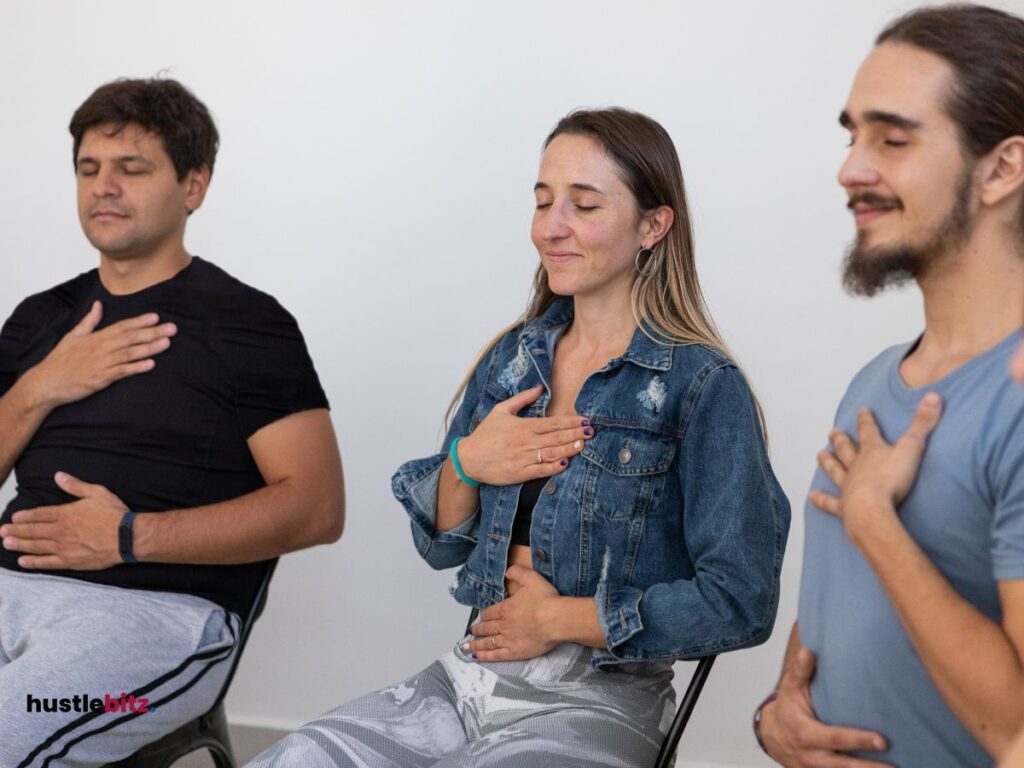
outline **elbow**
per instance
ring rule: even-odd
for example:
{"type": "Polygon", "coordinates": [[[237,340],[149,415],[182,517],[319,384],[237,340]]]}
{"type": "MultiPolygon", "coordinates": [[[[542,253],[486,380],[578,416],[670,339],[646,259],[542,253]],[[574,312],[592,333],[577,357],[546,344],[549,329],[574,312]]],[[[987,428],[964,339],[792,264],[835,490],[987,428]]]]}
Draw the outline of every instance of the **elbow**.
{"type": "Polygon", "coordinates": [[[336,498],[326,505],[321,515],[322,521],[321,543],[333,543],[339,540],[343,534],[345,521],[345,500],[343,490],[336,498]]]}
{"type": "Polygon", "coordinates": [[[730,639],[722,644],[722,651],[750,648],[763,644],[771,637],[777,616],[779,596],[779,583],[770,578],[767,582],[748,582],[741,588],[730,588],[724,584],[720,585],[720,589],[711,591],[711,604],[720,617],[730,639]]]}
{"type": "Polygon", "coordinates": [[[336,542],[340,539],[344,531],[345,515],[345,498],[343,485],[339,485],[333,492],[322,494],[314,506],[315,514],[311,515],[310,545],[329,544],[336,542]]]}
{"type": "Polygon", "coordinates": [[[1024,714],[1020,705],[1001,708],[1001,717],[995,713],[988,723],[980,720],[976,723],[964,722],[968,729],[973,733],[987,753],[997,761],[1015,765],[1018,763],[1005,760],[1011,751],[1015,759],[1024,754],[1024,714]]]}

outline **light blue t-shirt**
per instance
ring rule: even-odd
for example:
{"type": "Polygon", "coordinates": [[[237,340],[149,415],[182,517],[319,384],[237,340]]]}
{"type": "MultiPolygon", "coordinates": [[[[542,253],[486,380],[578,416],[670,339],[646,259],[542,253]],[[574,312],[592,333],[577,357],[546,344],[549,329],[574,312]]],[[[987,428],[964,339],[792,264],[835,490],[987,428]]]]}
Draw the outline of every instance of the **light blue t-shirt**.
{"type": "MultiPolygon", "coordinates": [[[[932,435],[915,485],[898,512],[909,533],[960,595],[997,623],[1002,621],[997,582],[1024,578],[1024,389],[1009,378],[1009,361],[1022,336],[1020,330],[939,381],[916,390],[905,385],[898,366],[913,344],[903,344],[884,351],[856,375],[838,409],[835,425],[855,437],[857,410],[870,407],[887,441],[892,442],[906,431],[921,397],[933,390],[943,398],[943,417],[932,435]]],[[[992,765],[992,759],[952,714],[928,675],[873,570],[846,537],[840,519],[805,504],[806,533],[799,610],[800,638],[818,657],[811,693],[817,715],[825,723],[877,730],[889,740],[890,750],[884,753],[865,753],[861,756],[899,766],[936,768],[992,765]]],[[[838,491],[819,468],[811,487],[834,493],[838,491]]],[[[937,622],[934,632],[945,631],[937,622]]]]}

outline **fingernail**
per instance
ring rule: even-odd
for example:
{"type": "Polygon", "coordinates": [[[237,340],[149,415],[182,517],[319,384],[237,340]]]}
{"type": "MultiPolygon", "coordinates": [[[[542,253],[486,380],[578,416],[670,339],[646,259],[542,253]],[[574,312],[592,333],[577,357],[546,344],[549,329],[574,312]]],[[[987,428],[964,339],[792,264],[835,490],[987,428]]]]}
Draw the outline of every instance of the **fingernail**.
{"type": "Polygon", "coordinates": [[[582,446],[582,440],[577,440],[574,444],[574,448],[579,450],[582,446]]]}
{"type": "Polygon", "coordinates": [[[63,472],[56,472],[56,481],[60,483],[64,483],[68,480],[68,475],[63,472]]]}
{"type": "Polygon", "coordinates": [[[474,652],[470,654],[470,655],[473,660],[477,660],[478,658],[478,653],[476,652],[474,652]]]}
{"type": "Polygon", "coordinates": [[[464,652],[469,652],[470,648],[470,642],[466,642],[461,645],[461,650],[464,652]]]}
{"type": "Polygon", "coordinates": [[[926,405],[934,407],[938,405],[940,401],[939,395],[934,392],[930,392],[924,396],[924,401],[926,405]]]}
{"type": "Polygon", "coordinates": [[[564,467],[567,466],[568,462],[564,457],[560,462],[560,465],[564,467]]]}
{"type": "Polygon", "coordinates": [[[591,421],[588,419],[583,419],[581,422],[581,426],[587,427],[591,426],[591,421]]]}
{"type": "Polygon", "coordinates": [[[585,428],[584,431],[584,436],[589,437],[593,435],[593,430],[590,428],[585,428]]]}

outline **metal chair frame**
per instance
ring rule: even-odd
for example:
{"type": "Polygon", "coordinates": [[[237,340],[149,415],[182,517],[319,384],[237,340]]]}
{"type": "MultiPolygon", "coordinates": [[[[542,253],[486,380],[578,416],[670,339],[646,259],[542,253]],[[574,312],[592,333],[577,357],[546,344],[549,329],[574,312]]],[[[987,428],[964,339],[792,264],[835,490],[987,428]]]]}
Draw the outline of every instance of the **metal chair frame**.
{"type": "MultiPolygon", "coordinates": [[[[671,725],[662,744],[653,768],[668,768],[672,766],[679,741],[687,725],[706,682],[717,655],[708,655],[700,658],[684,694],[677,708],[671,725]]],[[[470,634],[470,628],[478,616],[478,609],[473,608],[466,628],[466,634],[470,634]]]]}
{"type": "Polygon", "coordinates": [[[208,750],[217,768],[237,768],[237,762],[231,745],[228,726],[223,702],[232,681],[253,625],[262,612],[266,602],[270,581],[277,564],[275,559],[268,566],[253,601],[252,607],[246,619],[241,622],[237,650],[234,654],[229,671],[221,690],[214,703],[208,711],[172,732],[141,748],[132,755],[116,763],[108,765],[107,768],[169,768],[175,762],[186,755],[203,748],[208,750]]]}

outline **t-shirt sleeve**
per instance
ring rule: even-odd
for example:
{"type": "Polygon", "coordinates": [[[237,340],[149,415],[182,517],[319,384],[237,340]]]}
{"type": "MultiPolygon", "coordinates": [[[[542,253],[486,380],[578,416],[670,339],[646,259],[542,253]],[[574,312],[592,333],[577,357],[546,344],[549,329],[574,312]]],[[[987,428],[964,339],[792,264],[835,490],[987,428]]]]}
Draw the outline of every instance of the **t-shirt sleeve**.
{"type": "Polygon", "coordinates": [[[235,407],[240,428],[246,439],[265,426],[289,415],[307,410],[330,407],[309,354],[302,334],[294,317],[271,297],[260,294],[256,300],[245,302],[245,306],[233,307],[218,324],[217,333],[220,349],[234,386],[235,407]]]}
{"type": "Polygon", "coordinates": [[[995,433],[988,469],[990,486],[993,497],[992,552],[994,578],[998,581],[1024,579],[1024,390],[1015,384],[1008,383],[998,406],[991,414],[990,424],[1001,426],[995,433]]]}
{"type": "Polygon", "coordinates": [[[34,296],[23,301],[6,321],[0,330],[0,397],[4,396],[24,372],[37,363],[40,335],[48,332],[55,313],[51,306],[50,311],[45,311],[43,297],[34,296]]]}

